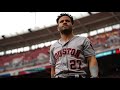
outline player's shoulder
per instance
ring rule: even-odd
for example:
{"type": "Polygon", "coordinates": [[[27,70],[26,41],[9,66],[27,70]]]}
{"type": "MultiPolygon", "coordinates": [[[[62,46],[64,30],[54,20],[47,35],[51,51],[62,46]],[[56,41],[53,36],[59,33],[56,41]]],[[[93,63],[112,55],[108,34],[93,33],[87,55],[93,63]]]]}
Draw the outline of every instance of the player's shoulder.
{"type": "Polygon", "coordinates": [[[89,40],[88,39],[88,38],[83,36],[77,36],[75,37],[81,41],[89,40]]]}
{"type": "Polygon", "coordinates": [[[50,47],[51,49],[55,47],[58,43],[58,40],[55,40],[57,41],[53,43],[50,47]]]}
{"type": "Polygon", "coordinates": [[[88,37],[81,36],[77,36],[76,41],[84,44],[87,43],[91,42],[88,37]]]}
{"type": "Polygon", "coordinates": [[[80,36],[75,36],[82,39],[86,39],[88,37],[80,36]]]}

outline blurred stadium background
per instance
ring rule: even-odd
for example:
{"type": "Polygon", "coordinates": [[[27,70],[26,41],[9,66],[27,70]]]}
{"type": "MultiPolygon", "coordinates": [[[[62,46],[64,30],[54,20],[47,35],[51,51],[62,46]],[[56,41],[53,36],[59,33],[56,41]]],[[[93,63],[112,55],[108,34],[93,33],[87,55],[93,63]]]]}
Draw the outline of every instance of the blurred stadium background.
{"type": "MultiPolygon", "coordinates": [[[[45,27],[41,28],[38,26],[34,28],[29,27],[26,31],[27,32],[23,32],[20,34],[17,33],[17,29],[15,34],[10,36],[5,35],[1,35],[0,38],[0,77],[19,77],[40,78],[50,78],[50,74],[49,55],[49,51],[50,45],[54,43],[58,38],[59,40],[59,32],[56,30],[57,24],[49,26],[43,26],[45,27]]],[[[83,12],[86,14],[79,12],[80,17],[74,17],[75,24],[74,25],[74,31],[75,35],[88,37],[91,41],[92,42],[96,52],[96,57],[98,61],[100,71],[99,74],[101,78],[120,78],[120,12],[83,12]]],[[[33,14],[37,15],[38,11],[33,14]]],[[[46,22],[50,21],[47,18],[46,22]]],[[[37,19],[36,16],[35,20],[37,19]]]]}

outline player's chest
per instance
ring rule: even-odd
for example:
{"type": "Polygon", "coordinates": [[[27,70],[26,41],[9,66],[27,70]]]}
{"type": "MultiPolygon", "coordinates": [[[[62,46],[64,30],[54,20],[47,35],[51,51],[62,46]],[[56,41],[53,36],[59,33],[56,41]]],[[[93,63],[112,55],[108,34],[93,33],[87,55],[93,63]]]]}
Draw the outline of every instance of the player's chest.
{"type": "Polygon", "coordinates": [[[64,45],[60,45],[55,47],[53,52],[54,54],[59,53],[68,54],[72,52],[74,53],[78,51],[78,50],[81,51],[82,51],[83,47],[81,43],[73,42],[75,43],[70,42],[70,43],[64,45]]]}

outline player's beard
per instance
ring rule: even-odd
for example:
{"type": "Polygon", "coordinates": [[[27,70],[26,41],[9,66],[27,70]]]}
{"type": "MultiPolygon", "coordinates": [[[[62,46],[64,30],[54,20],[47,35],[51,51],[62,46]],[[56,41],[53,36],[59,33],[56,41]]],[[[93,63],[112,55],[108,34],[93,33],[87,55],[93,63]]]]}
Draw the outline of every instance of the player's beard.
{"type": "Polygon", "coordinates": [[[72,33],[72,27],[66,28],[67,27],[62,27],[60,28],[59,29],[60,33],[66,35],[68,35],[72,33]]]}

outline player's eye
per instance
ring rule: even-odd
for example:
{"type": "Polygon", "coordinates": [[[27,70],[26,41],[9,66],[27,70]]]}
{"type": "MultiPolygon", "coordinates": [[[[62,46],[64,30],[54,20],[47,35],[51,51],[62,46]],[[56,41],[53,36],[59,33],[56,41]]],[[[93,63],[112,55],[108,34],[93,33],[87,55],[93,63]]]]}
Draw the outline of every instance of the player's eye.
{"type": "Polygon", "coordinates": [[[65,20],[61,20],[60,23],[63,23],[64,21],[65,20]]]}
{"type": "Polygon", "coordinates": [[[65,20],[66,22],[70,22],[70,20],[65,20]]]}

